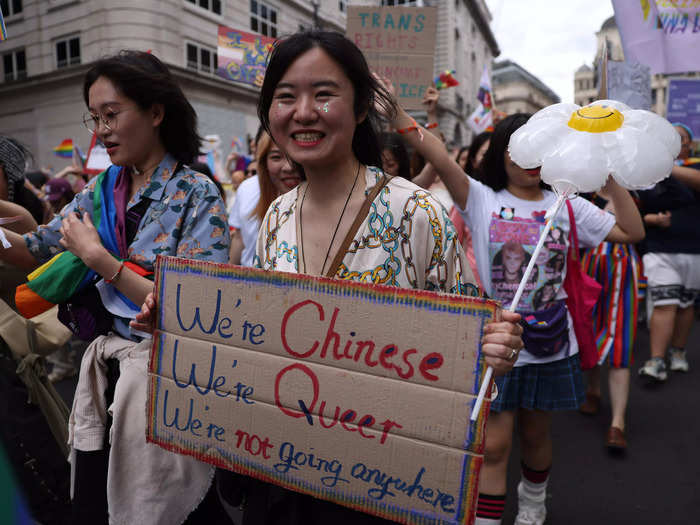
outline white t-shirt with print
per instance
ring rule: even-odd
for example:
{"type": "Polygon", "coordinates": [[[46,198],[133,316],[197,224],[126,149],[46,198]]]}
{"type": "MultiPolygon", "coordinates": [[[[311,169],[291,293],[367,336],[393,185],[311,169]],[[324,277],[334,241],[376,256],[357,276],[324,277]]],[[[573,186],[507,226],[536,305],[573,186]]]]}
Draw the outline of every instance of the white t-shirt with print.
{"type": "Polygon", "coordinates": [[[260,225],[260,221],[256,216],[252,216],[253,210],[256,208],[260,198],[260,188],[257,175],[243,181],[240,185],[236,193],[236,199],[229,215],[229,225],[240,230],[244,246],[241,258],[241,266],[253,266],[253,260],[255,255],[257,238],[260,225]]]}
{"type": "MultiPolygon", "coordinates": [[[[471,229],[473,246],[479,274],[490,297],[501,302],[505,309],[510,305],[545,224],[545,213],[556,201],[555,193],[543,190],[544,198],[538,201],[523,200],[504,190],[496,192],[487,186],[471,178],[466,210],[459,210],[466,225],[471,229]]],[[[566,294],[562,286],[566,273],[566,256],[568,248],[569,218],[565,204],[554,220],[551,230],[539,255],[518,306],[518,311],[538,311],[555,300],[566,299],[566,294]]],[[[570,200],[575,217],[580,247],[594,247],[602,242],[615,224],[615,218],[581,197],[570,200]]],[[[538,358],[523,350],[514,366],[522,366],[526,364],[551,362],[562,359],[567,355],[567,349],[547,358],[538,358]]],[[[578,348],[569,316],[569,355],[577,354],[578,348]]]]}

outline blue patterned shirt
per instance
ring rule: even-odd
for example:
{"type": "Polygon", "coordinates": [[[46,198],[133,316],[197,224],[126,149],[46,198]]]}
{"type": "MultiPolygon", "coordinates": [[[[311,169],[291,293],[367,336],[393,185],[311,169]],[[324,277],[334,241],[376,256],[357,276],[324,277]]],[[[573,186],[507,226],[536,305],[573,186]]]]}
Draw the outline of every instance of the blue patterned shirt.
{"type": "MultiPolygon", "coordinates": [[[[141,220],[133,241],[128,248],[128,260],[151,272],[154,268],[155,260],[158,254],[205,260],[215,262],[228,262],[230,238],[225,205],[215,185],[206,177],[185,166],[174,174],[178,162],[168,153],[146,183],[136,192],[127,205],[127,211],[144,199],[149,199],[150,203],[141,220]]],[[[61,222],[70,212],[87,213],[93,216],[93,197],[96,179],[93,179],[66,207],[47,224],[41,226],[34,232],[23,235],[30,253],[42,264],[53,256],[65,249],[59,244],[61,222]]]]}

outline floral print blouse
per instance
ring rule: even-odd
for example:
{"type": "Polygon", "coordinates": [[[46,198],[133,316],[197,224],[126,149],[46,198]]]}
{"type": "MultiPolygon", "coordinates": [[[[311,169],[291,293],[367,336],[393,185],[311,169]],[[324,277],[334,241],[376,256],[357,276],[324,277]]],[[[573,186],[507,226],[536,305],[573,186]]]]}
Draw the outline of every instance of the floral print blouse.
{"type": "MultiPolygon", "coordinates": [[[[421,289],[476,296],[481,294],[457,237],[456,231],[443,206],[427,191],[400,177],[393,177],[372,202],[369,213],[353,239],[334,278],[406,288],[421,289]]],[[[299,273],[300,248],[297,241],[297,203],[305,188],[305,183],[274,200],[268,211],[259,232],[255,265],[264,269],[299,273]]],[[[365,172],[365,195],[383,176],[383,172],[375,167],[368,167],[365,172]]]]}
{"type": "MultiPolygon", "coordinates": [[[[127,211],[144,199],[148,199],[150,203],[141,220],[133,241],[128,248],[128,259],[149,271],[153,271],[156,257],[160,254],[218,262],[228,262],[230,239],[225,205],[215,185],[205,176],[184,165],[176,172],[178,162],[168,153],[146,183],[127,204],[127,211]]],[[[94,178],[66,207],[47,224],[24,236],[27,247],[40,263],[47,262],[53,255],[65,249],[59,244],[61,222],[70,212],[87,213],[92,217],[95,180],[94,178]]]]}

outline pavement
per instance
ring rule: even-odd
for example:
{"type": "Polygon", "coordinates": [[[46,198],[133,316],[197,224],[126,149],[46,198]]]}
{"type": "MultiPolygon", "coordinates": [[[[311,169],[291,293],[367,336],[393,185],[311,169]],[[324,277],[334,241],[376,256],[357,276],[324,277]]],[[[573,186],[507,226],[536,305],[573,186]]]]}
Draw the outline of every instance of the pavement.
{"type": "MultiPolygon", "coordinates": [[[[649,356],[648,331],[640,326],[635,349],[627,421],[628,450],[623,454],[610,454],[604,446],[604,436],[610,424],[610,405],[607,390],[607,368],[603,375],[603,404],[598,416],[585,416],[575,412],[555,413],[553,420],[554,456],[547,499],[548,525],[635,525],[650,524],[661,525],[700,524],[700,408],[700,322],[696,321],[688,347],[689,373],[671,373],[666,383],[649,387],[638,377],[637,370],[649,356]]],[[[517,484],[520,478],[520,460],[516,435],[509,470],[508,498],[503,524],[511,525],[517,512],[517,484]]],[[[56,387],[70,405],[77,378],[71,378],[57,383],[56,387]]],[[[241,516],[232,511],[237,523],[241,516]]]]}
{"type": "MultiPolygon", "coordinates": [[[[611,421],[610,403],[607,391],[607,369],[604,369],[602,408],[597,416],[585,416],[576,412],[556,413],[553,419],[553,464],[548,487],[548,524],[583,525],[597,524],[604,525],[648,524],[667,525],[700,523],[700,412],[698,405],[700,394],[700,323],[695,322],[688,348],[689,373],[669,372],[669,379],[663,384],[648,386],[639,378],[637,370],[649,356],[648,331],[640,326],[634,352],[627,420],[628,450],[623,454],[610,454],[604,446],[604,438],[611,421]]],[[[512,524],[517,512],[517,485],[520,479],[518,445],[514,444],[510,463],[507,505],[503,523],[512,524]]]]}

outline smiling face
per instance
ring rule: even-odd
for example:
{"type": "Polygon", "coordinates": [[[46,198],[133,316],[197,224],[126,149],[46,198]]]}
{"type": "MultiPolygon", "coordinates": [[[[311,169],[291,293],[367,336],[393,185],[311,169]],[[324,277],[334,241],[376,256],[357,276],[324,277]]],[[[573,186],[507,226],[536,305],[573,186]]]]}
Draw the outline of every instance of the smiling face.
{"type": "Polygon", "coordinates": [[[690,155],[690,150],[692,141],[690,136],[687,130],[680,126],[675,126],[674,128],[678,133],[681,139],[681,148],[678,157],[680,159],[687,159],[690,155]]]}
{"type": "Polygon", "coordinates": [[[614,131],[621,127],[625,118],[620,111],[605,104],[597,104],[583,107],[573,113],[568,123],[568,126],[578,131],[583,131],[593,133],[609,132],[614,131]]]}
{"type": "Polygon", "coordinates": [[[154,151],[162,149],[159,133],[159,126],[162,121],[163,116],[161,107],[155,107],[143,112],[134,101],[122,95],[111,81],[102,75],[92,85],[89,89],[89,111],[94,115],[102,115],[110,120],[110,131],[101,120],[96,131],[97,136],[104,144],[113,164],[120,166],[130,166],[149,167],[149,158],[154,151]]]}
{"type": "Polygon", "coordinates": [[[270,149],[265,160],[268,174],[275,188],[280,195],[285,193],[294,188],[301,182],[301,177],[299,173],[277,146],[273,144],[270,149]]]}
{"type": "Polygon", "coordinates": [[[508,187],[510,191],[512,191],[512,187],[526,189],[538,187],[541,179],[539,170],[525,170],[513,162],[507,150],[504,155],[504,163],[505,169],[508,179],[508,187]]]}
{"type": "Polygon", "coordinates": [[[353,110],[354,93],[353,86],[341,67],[321,48],[314,47],[297,58],[286,71],[275,88],[269,113],[270,129],[276,143],[293,159],[306,168],[329,166],[343,162],[352,154],[352,140],[358,120],[353,110]]]}

